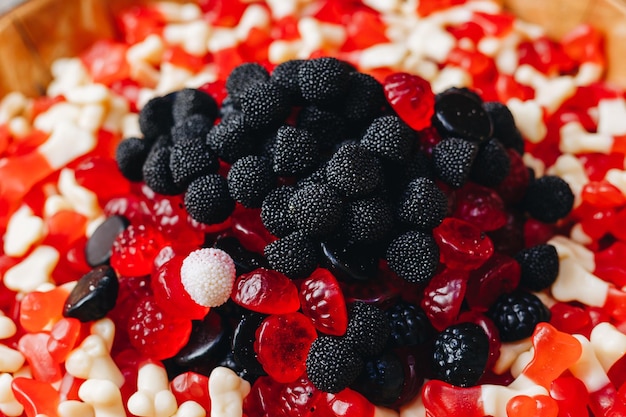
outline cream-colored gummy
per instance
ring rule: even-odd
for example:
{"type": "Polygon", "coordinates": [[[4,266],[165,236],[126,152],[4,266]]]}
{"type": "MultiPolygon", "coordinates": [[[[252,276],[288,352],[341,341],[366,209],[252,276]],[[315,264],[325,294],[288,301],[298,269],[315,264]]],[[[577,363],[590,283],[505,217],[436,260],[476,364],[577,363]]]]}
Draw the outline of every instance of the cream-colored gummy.
{"type": "Polygon", "coordinates": [[[54,268],[58,263],[60,256],[59,252],[53,247],[45,245],[37,246],[24,260],[7,270],[4,275],[4,284],[10,289],[22,293],[28,293],[36,290],[42,284],[51,282],[51,274],[54,268]]]}
{"type": "Polygon", "coordinates": [[[178,410],[176,399],[170,390],[166,371],[161,365],[149,362],[140,366],[138,373],[137,384],[137,391],[129,399],[127,403],[129,411],[135,415],[142,417],[170,417],[178,410]]]}
{"type": "Polygon", "coordinates": [[[209,393],[211,400],[211,412],[210,417],[242,417],[243,411],[242,412],[243,399],[247,396],[250,391],[251,387],[249,382],[241,378],[228,368],[218,366],[210,373],[209,380],[209,393]]]}
{"type": "Polygon", "coordinates": [[[110,381],[120,388],[124,382],[124,377],[119,369],[111,357],[104,339],[97,334],[93,334],[84,339],[80,346],[72,351],[66,359],[65,366],[68,373],[75,377],[85,379],[98,379],[110,381]]]}
{"type": "Polygon", "coordinates": [[[11,217],[8,223],[4,237],[3,250],[6,255],[14,257],[20,257],[24,255],[37,243],[43,238],[45,230],[43,219],[35,215],[30,207],[26,205],[22,205],[11,217]]]}

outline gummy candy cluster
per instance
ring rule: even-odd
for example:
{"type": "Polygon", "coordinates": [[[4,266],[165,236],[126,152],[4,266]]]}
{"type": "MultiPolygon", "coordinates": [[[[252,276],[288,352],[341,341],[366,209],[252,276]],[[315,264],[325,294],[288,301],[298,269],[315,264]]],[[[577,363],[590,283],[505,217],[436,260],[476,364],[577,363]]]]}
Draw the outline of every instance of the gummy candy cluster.
{"type": "Polygon", "coordinates": [[[623,90],[602,80],[605,63],[600,32],[583,24],[560,40],[548,39],[540,28],[520,21],[490,1],[311,0],[235,1],[203,0],[193,3],[157,2],[124,10],[116,18],[120,38],[99,40],[79,56],[56,60],[46,96],[30,98],[14,91],[0,100],[0,277],[0,414],[8,416],[226,416],[517,417],[626,416],[626,292],[626,169],[626,96],[623,90]]]}

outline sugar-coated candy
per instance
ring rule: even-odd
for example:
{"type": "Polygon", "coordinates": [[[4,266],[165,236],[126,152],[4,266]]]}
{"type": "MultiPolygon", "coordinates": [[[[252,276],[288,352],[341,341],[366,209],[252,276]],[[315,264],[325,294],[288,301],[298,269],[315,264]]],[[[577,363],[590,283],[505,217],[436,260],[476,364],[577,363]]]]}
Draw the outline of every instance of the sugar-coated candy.
{"type": "Polygon", "coordinates": [[[231,294],[235,278],[235,266],[231,257],[225,252],[219,249],[205,248],[190,253],[183,262],[181,268],[181,281],[185,289],[194,301],[203,306],[210,307],[216,307],[226,302],[231,294]]]}

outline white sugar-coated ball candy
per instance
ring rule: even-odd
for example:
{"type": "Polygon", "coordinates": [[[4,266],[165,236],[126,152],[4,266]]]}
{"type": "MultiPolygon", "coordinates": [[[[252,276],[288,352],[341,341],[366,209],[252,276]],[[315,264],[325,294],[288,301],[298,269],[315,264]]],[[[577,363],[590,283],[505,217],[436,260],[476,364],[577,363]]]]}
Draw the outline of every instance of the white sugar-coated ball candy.
{"type": "Polygon", "coordinates": [[[185,289],[196,303],[206,307],[216,307],[226,302],[230,296],[236,275],[234,262],[230,256],[225,252],[221,250],[212,248],[204,248],[192,252],[186,257],[181,266],[181,281],[185,289]]]}

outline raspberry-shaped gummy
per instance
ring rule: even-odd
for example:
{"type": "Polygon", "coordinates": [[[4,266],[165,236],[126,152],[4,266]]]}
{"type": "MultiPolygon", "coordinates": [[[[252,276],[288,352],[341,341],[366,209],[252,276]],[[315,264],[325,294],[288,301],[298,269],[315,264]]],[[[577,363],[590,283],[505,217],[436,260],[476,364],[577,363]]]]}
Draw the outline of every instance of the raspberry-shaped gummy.
{"type": "Polygon", "coordinates": [[[459,138],[449,138],[442,141],[435,145],[432,152],[432,157],[434,170],[438,178],[448,185],[457,188],[461,187],[469,178],[474,160],[478,152],[478,143],[459,138]]]}
{"type": "Polygon", "coordinates": [[[418,306],[403,300],[399,300],[393,305],[385,311],[391,326],[390,342],[394,347],[411,346],[422,344],[431,338],[435,332],[425,312],[418,306]]]}
{"type": "Polygon", "coordinates": [[[356,71],[349,73],[349,81],[348,91],[344,101],[344,105],[341,112],[345,120],[355,129],[359,129],[368,122],[381,114],[386,104],[386,100],[383,87],[380,82],[370,75],[356,71]]]}
{"type": "Polygon", "coordinates": [[[195,220],[201,223],[208,224],[213,224],[220,223],[227,219],[234,209],[235,202],[230,195],[226,179],[217,174],[210,174],[198,178],[190,183],[184,197],[184,204],[190,216],[195,220]]]}
{"type": "Polygon", "coordinates": [[[391,74],[384,79],[384,90],[387,100],[391,105],[395,112],[412,128],[416,130],[420,130],[430,125],[431,118],[434,113],[434,109],[435,97],[428,81],[415,75],[400,72],[391,74]]]}
{"type": "Polygon", "coordinates": [[[457,386],[466,387],[475,385],[484,373],[489,353],[489,338],[480,325],[466,322],[450,326],[438,335],[435,340],[433,354],[433,368],[436,378],[457,386]]]}
{"type": "Polygon", "coordinates": [[[189,319],[167,314],[160,308],[152,296],[147,296],[138,300],[135,309],[131,313],[128,319],[127,329],[131,344],[143,355],[152,359],[159,360],[174,356],[187,342],[191,333],[192,323],[189,319]]]}
{"type": "Polygon", "coordinates": [[[305,373],[307,367],[306,363],[310,348],[317,336],[315,329],[310,320],[301,313],[294,312],[292,313],[271,315],[264,320],[256,332],[256,339],[254,345],[258,358],[264,369],[274,380],[284,383],[294,381],[305,373]]]}
{"type": "Polygon", "coordinates": [[[223,160],[228,163],[233,163],[240,158],[252,154],[254,143],[250,134],[249,129],[245,123],[245,118],[243,114],[234,110],[229,116],[221,119],[219,123],[213,126],[206,138],[208,146],[223,160]]]}
{"type": "Polygon", "coordinates": [[[120,142],[116,149],[116,160],[118,168],[124,177],[131,181],[141,181],[143,178],[143,174],[142,167],[151,149],[148,141],[140,138],[133,137],[129,137],[120,142]]]}
{"type": "Polygon", "coordinates": [[[234,104],[238,106],[240,98],[248,89],[255,85],[266,82],[268,81],[270,76],[267,70],[259,64],[250,62],[241,64],[234,68],[226,79],[225,87],[228,94],[234,104]]]}
{"type": "Polygon", "coordinates": [[[530,182],[523,200],[523,206],[532,217],[544,223],[553,223],[565,217],[572,209],[574,202],[574,195],[568,183],[560,177],[550,175],[546,175],[530,182]]]}
{"type": "Polygon", "coordinates": [[[174,183],[181,188],[187,187],[188,184],[197,178],[204,175],[216,173],[219,167],[219,162],[216,154],[205,142],[205,137],[197,137],[178,140],[172,147],[169,162],[169,166],[174,183]]]}
{"type": "Polygon", "coordinates": [[[300,176],[308,174],[316,168],[319,161],[319,146],[316,137],[306,130],[290,126],[284,125],[278,129],[273,143],[272,156],[272,168],[277,175],[286,176],[300,176]]]}
{"type": "Polygon", "coordinates": [[[125,230],[118,235],[114,241],[110,261],[111,265],[119,275],[128,276],[141,276],[149,274],[152,270],[154,259],[163,246],[165,242],[161,234],[153,228],[142,225],[129,225],[125,230]]]}
{"type": "Polygon", "coordinates": [[[158,96],[151,99],[144,105],[139,113],[138,120],[140,130],[144,137],[152,141],[162,135],[169,135],[174,122],[172,114],[172,104],[176,93],[172,93],[164,96],[158,96]]]}
{"type": "Polygon", "coordinates": [[[511,163],[507,150],[496,138],[491,138],[480,145],[470,173],[470,178],[474,181],[480,184],[491,187],[499,184],[505,179],[509,172],[511,163]]]}
{"type": "Polygon", "coordinates": [[[537,324],[541,322],[546,322],[550,320],[551,314],[547,306],[543,304],[539,298],[533,294],[522,290],[507,294],[503,294],[497,299],[488,311],[488,315],[493,321],[499,331],[501,340],[505,342],[520,340],[531,336],[534,331],[537,324]]]}
{"type": "Polygon", "coordinates": [[[185,289],[196,303],[202,306],[209,307],[216,307],[225,303],[230,297],[235,279],[236,274],[233,260],[227,253],[221,250],[212,248],[202,248],[189,253],[182,263],[180,274],[181,281],[185,289]]]}
{"type": "Polygon", "coordinates": [[[408,184],[401,197],[398,206],[398,218],[407,224],[423,230],[430,230],[439,225],[446,215],[448,208],[448,202],[447,197],[441,189],[430,179],[424,177],[420,177],[415,179],[408,184]]]}
{"type": "Polygon", "coordinates": [[[272,268],[283,273],[291,278],[302,278],[310,275],[319,263],[318,244],[312,237],[300,231],[296,231],[267,245],[263,251],[271,267],[272,268]]]}
{"type": "Polygon", "coordinates": [[[214,120],[203,114],[192,114],[176,124],[172,129],[171,133],[172,141],[175,144],[181,141],[186,141],[192,139],[198,139],[205,140],[207,136],[214,124],[214,120]]]}
{"type": "Polygon", "coordinates": [[[370,124],[361,139],[360,145],[384,159],[395,162],[401,162],[408,159],[415,143],[417,139],[414,131],[401,119],[394,115],[387,115],[374,119],[370,124]]]}
{"type": "Polygon", "coordinates": [[[270,162],[268,159],[258,156],[250,155],[237,160],[231,167],[227,175],[228,188],[231,196],[237,201],[246,207],[261,207],[264,197],[275,187],[275,177],[272,171],[270,162]]]}
{"type": "Polygon", "coordinates": [[[369,151],[358,145],[354,144],[346,144],[339,148],[327,163],[326,167],[327,183],[344,195],[350,198],[364,196],[375,190],[382,182],[382,169],[381,164],[377,157],[369,151]]]}
{"type": "Polygon", "coordinates": [[[308,105],[303,107],[298,114],[296,122],[296,127],[310,132],[315,138],[319,145],[321,151],[327,151],[331,149],[338,143],[346,137],[347,133],[347,127],[345,119],[341,115],[315,105],[308,105]]]}
{"type": "Polygon", "coordinates": [[[310,184],[296,191],[289,200],[288,205],[289,214],[295,227],[299,230],[312,236],[322,236],[327,235],[334,231],[340,222],[343,210],[343,203],[341,199],[337,194],[330,186],[323,184],[310,184]]]}
{"type": "Polygon", "coordinates": [[[269,82],[256,84],[248,88],[240,97],[240,105],[247,125],[253,128],[258,129],[276,125],[281,123],[288,115],[291,109],[287,94],[278,86],[269,82]]]}
{"type": "Polygon", "coordinates": [[[288,94],[289,98],[292,102],[297,104],[302,102],[302,96],[298,80],[298,74],[301,66],[305,61],[302,59],[292,59],[278,64],[273,70],[269,78],[271,82],[279,86],[288,94]]]}
{"type": "Polygon", "coordinates": [[[559,271],[559,260],[557,250],[553,245],[547,244],[541,244],[528,248],[526,248],[515,254],[515,260],[521,265],[521,270],[520,285],[532,291],[540,291],[550,286],[556,281],[559,271]]]}
{"type": "Polygon", "coordinates": [[[324,57],[307,60],[301,64],[298,73],[298,81],[303,98],[312,103],[324,106],[336,106],[343,101],[349,86],[349,75],[350,71],[347,64],[335,58],[329,57],[324,57]]]}
{"type": "Polygon", "coordinates": [[[344,295],[338,282],[334,276],[329,270],[322,268],[317,268],[300,286],[299,296],[303,314],[310,318],[317,330],[323,333],[336,336],[340,336],[346,333],[348,322],[348,315],[344,295]]]}
{"type": "Polygon", "coordinates": [[[192,115],[202,115],[213,120],[215,120],[218,114],[218,107],[214,98],[210,95],[198,89],[190,88],[185,88],[176,92],[172,105],[172,116],[175,125],[182,122],[192,115]]]}
{"type": "Polygon", "coordinates": [[[348,325],[345,338],[352,346],[355,351],[365,357],[369,357],[380,354],[384,348],[391,332],[391,327],[388,318],[382,310],[374,305],[360,301],[356,301],[349,306],[348,311],[348,325]]]}
{"type": "Polygon", "coordinates": [[[424,283],[429,281],[435,272],[439,262],[439,249],[432,235],[421,231],[409,231],[395,238],[388,247],[385,255],[390,269],[403,279],[411,283],[424,283]]]}
{"type": "Polygon", "coordinates": [[[378,196],[373,196],[349,202],[346,206],[342,217],[341,230],[349,242],[356,243],[373,243],[381,241],[392,231],[394,224],[394,219],[391,205],[382,198],[378,196]]]}
{"type": "Polygon", "coordinates": [[[170,166],[171,148],[169,145],[161,144],[159,140],[152,148],[145,161],[142,168],[143,178],[145,182],[154,192],[165,195],[175,195],[180,194],[183,190],[175,181],[170,166]]]}
{"type": "Polygon", "coordinates": [[[337,393],[352,384],[361,371],[363,366],[363,361],[359,355],[353,349],[351,344],[342,337],[328,336],[319,336],[311,345],[306,361],[306,373],[308,378],[316,388],[322,391],[330,393],[337,393]]]}
{"type": "Polygon", "coordinates": [[[295,188],[290,186],[281,186],[269,192],[263,200],[261,207],[261,221],[268,231],[279,238],[287,235],[294,231],[295,227],[288,210],[288,202],[295,192],[295,188]]]}

